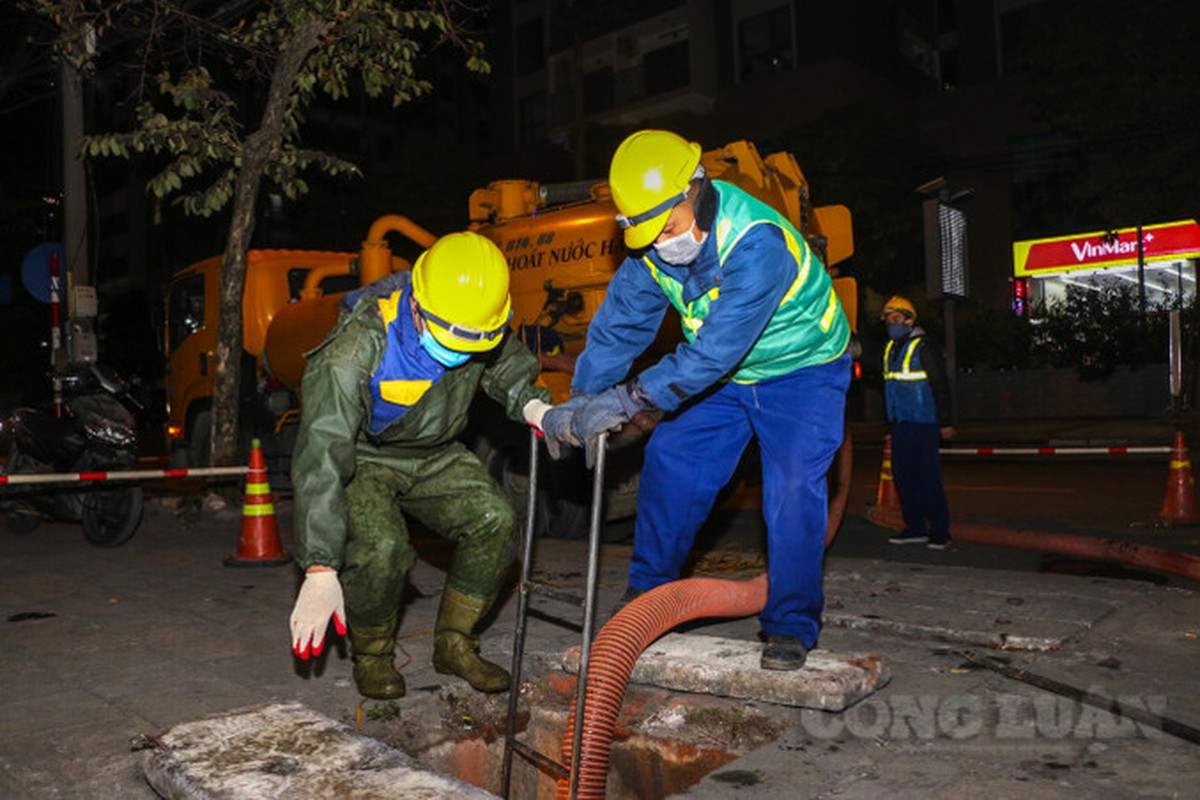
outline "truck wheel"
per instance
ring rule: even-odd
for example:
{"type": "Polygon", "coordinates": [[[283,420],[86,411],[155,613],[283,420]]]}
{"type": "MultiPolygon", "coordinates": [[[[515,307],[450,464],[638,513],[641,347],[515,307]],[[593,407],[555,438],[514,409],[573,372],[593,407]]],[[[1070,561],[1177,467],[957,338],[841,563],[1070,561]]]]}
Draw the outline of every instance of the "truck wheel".
{"type": "Polygon", "coordinates": [[[212,415],[211,410],[205,410],[196,414],[188,433],[188,443],[187,447],[188,459],[192,468],[210,466],[211,454],[212,428],[212,415]]]}
{"type": "Polygon", "coordinates": [[[591,507],[587,505],[581,504],[569,498],[557,498],[550,501],[549,530],[547,535],[553,538],[576,540],[586,538],[589,532],[591,507]]]}
{"type": "Polygon", "coordinates": [[[108,489],[93,491],[86,494],[83,500],[82,520],[84,537],[90,544],[101,547],[114,547],[124,544],[133,536],[141,520],[144,498],[141,486],[135,486],[118,489],[108,489]]]}

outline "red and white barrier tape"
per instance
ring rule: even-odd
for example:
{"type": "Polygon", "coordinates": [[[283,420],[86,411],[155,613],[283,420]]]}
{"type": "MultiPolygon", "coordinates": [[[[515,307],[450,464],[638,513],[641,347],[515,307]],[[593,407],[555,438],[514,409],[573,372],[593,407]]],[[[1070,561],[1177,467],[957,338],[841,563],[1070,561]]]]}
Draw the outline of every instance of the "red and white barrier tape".
{"type": "MultiPolygon", "coordinates": [[[[241,476],[250,472],[247,466],[235,467],[212,467],[188,469],[139,470],[108,472],[64,473],[0,475],[0,485],[26,485],[44,483],[115,481],[167,478],[216,477],[241,476]]],[[[1173,448],[1166,446],[1142,446],[1138,447],[1019,447],[940,448],[941,455],[1021,455],[1170,454],[1173,448]]]]}
{"type": "Polygon", "coordinates": [[[114,481],[165,478],[240,476],[249,473],[249,468],[245,466],[238,467],[211,467],[188,469],[138,470],[107,472],[61,473],[0,475],[0,485],[76,482],[114,481]]]}
{"type": "Polygon", "coordinates": [[[1137,447],[1017,447],[1010,448],[998,447],[963,448],[942,448],[938,451],[944,455],[1049,455],[1142,454],[1168,454],[1172,452],[1172,448],[1168,446],[1141,446],[1137,447]]]}

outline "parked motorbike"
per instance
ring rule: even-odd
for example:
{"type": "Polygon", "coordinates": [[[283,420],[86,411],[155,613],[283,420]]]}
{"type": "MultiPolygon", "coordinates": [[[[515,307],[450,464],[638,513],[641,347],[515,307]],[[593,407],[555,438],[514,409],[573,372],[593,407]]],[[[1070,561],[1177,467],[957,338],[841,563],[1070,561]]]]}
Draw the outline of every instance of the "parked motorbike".
{"type": "MultiPolygon", "coordinates": [[[[105,472],[134,468],[138,451],[136,422],[131,409],[143,407],[114,372],[94,365],[84,365],[72,368],[63,378],[63,416],[58,418],[51,410],[20,408],[0,420],[0,455],[6,459],[1,471],[8,475],[29,474],[105,472]]],[[[143,512],[143,490],[138,483],[118,481],[78,481],[70,483],[19,484],[0,487],[0,509],[4,509],[6,527],[15,534],[35,531],[43,517],[82,522],[85,540],[96,546],[113,547],[125,543],[135,534],[143,512]]]]}

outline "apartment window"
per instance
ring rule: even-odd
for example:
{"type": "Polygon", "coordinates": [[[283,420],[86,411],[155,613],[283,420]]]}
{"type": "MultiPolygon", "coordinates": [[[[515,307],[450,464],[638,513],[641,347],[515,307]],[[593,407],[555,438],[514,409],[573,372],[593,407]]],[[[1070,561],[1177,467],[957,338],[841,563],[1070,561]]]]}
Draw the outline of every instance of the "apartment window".
{"type": "Polygon", "coordinates": [[[611,65],[586,73],[583,80],[584,98],[584,114],[590,116],[610,109],[615,105],[614,94],[614,75],[611,65]]]}
{"type": "Polygon", "coordinates": [[[1000,19],[1001,59],[1001,75],[1012,75],[1030,71],[1029,40],[1040,21],[1038,15],[1040,10],[1032,6],[1003,13],[1000,19]]]}
{"type": "Polygon", "coordinates": [[[683,40],[647,53],[643,57],[644,74],[646,95],[651,96],[687,87],[690,83],[689,44],[687,38],[683,40]]]}
{"type": "Polygon", "coordinates": [[[528,75],[542,69],[545,65],[544,20],[540,17],[520,24],[516,31],[516,45],[515,64],[517,75],[522,76],[528,75]]]}
{"type": "Polygon", "coordinates": [[[539,92],[518,99],[518,145],[527,146],[545,140],[547,128],[546,119],[546,97],[544,92],[539,92]]]}
{"type": "Polygon", "coordinates": [[[747,81],[794,68],[795,61],[790,6],[785,5],[757,15],[745,18],[738,24],[738,42],[740,55],[741,81],[747,81]]]}
{"type": "Polygon", "coordinates": [[[1087,167],[1076,141],[1058,131],[1017,138],[1011,142],[1011,169],[1013,192],[1013,234],[1015,239],[1028,239],[1045,236],[1050,232],[1066,230],[1073,224],[1070,211],[1074,206],[1070,198],[1071,188],[1080,171],[1087,167]]]}

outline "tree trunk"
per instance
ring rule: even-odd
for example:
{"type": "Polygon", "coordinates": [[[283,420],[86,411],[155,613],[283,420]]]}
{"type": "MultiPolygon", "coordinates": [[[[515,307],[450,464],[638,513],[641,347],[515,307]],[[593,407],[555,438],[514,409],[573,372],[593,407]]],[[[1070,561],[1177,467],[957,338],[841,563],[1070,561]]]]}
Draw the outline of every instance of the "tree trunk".
{"type": "Polygon", "coordinates": [[[251,157],[250,152],[255,143],[252,135],[243,148],[243,164],[236,183],[232,218],[223,256],[220,284],[219,332],[217,341],[213,406],[213,426],[211,463],[220,466],[233,465],[237,459],[240,402],[241,362],[243,335],[242,299],[244,291],[247,253],[255,224],[255,206],[263,168],[263,159],[251,157]]]}
{"type": "Polygon", "coordinates": [[[330,24],[323,20],[312,20],[296,31],[272,72],[269,93],[259,129],[247,137],[243,145],[242,165],[236,182],[231,222],[223,256],[220,284],[220,321],[217,347],[213,407],[212,464],[222,466],[234,465],[237,459],[243,330],[242,300],[244,291],[248,249],[254,232],[256,200],[264,171],[280,145],[284,134],[285,112],[299,72],[309,53],[318,46],[330,24]]]}

